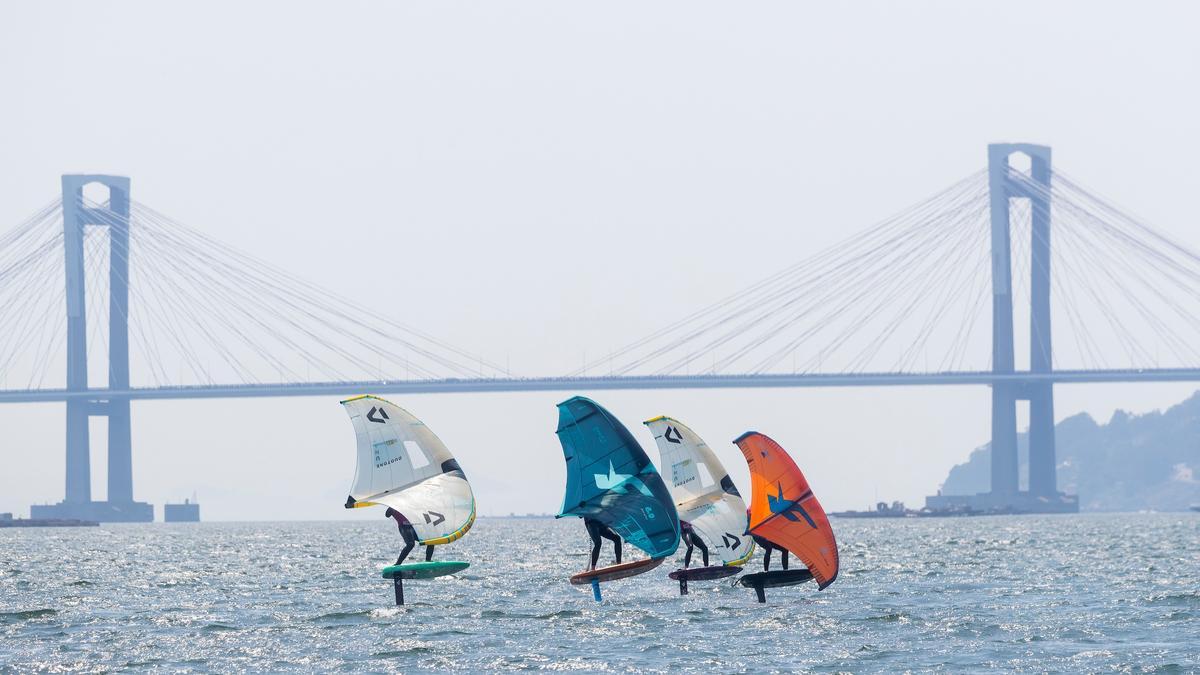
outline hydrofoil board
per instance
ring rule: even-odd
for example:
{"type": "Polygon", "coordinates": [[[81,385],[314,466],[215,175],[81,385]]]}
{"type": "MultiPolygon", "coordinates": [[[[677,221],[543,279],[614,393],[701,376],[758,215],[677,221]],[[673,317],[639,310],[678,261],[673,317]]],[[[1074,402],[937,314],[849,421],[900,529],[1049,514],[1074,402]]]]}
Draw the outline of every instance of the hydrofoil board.
{"type": "Polygon", "coordinates": [[[462,561],[422,561],[389,566],[382,569],[382,577],[389,579],[429,579],[459,572],[469,567],[469,563],[462,561]]]}
{"type": "Polygon", "coordinates": [[[574,585],[589,585],[595,582],[604,582],[616,580],[638,575],[651,570],[662,564],[665,558],[651,558],[580,572],[570,577],[570,582],[574,585]]]}
{"type": "Polygon", "coordinates": [[[688,595],[688,581],[699,581],[719,579],[736,574],[743,569],[739,566],[723,566],[711,566],[696,568],[683,568],[675,570],[667,576],[673,580],[679,581],[680,595],[688,595]]]}
{"type": "Polygon", "coordinates": [[[670,579],[678,581],[702,581],[719,579],[734,575],[742,571],[743,568],[739,566],[726,566],[722,565],[696,568],[684,568],[675,570],[668,575],[670,579]]]}
{"type": "Polygon", "coordinates": [[[765,593],[763,589],[795,585],[809,581],[814,578],[808,569],[796,569],[794,570],[781,570],[760,572],[745,575],[738,580],[742,586],[754,589],[760,603],[765,601],[765,593]]]}

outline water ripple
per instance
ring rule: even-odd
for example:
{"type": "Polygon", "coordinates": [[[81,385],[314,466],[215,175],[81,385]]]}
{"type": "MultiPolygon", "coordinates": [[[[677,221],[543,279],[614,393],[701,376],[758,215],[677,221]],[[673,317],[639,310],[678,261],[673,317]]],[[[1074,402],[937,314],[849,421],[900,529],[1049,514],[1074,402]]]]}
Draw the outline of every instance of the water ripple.
{"type": "Polygon", "coordinates": [[[401,671],[433,669],[694,672],[950,670],[1190,672],[1200,668],[1200,516],[1169,514],[1094,515],[898,521],[835,521],[844,562],[840,581],[821,593],[812,585],[768,590],[768,604],[756,604],[752,592],[728,582],[693,583],[686,597],[665,576],[671,564],[639,577],[604,585],[604,603],[593,602],[590,589],[570,586],[566,578],[585,564],[586,538],[578,521],[480,519],[468,537],[438,552],[439,559],[462,558],[472,563],[463,575],[406,583],[407,606],[393,606],[391,584],[379,577],[379,568],[393,560],[401,541],[386,522],[121,525],[58,531],[0,529],[0,672],[64,670],[271,671],[401,671]],[[77,560],[68,579],[61,572],[62,559],[77,560]]]}

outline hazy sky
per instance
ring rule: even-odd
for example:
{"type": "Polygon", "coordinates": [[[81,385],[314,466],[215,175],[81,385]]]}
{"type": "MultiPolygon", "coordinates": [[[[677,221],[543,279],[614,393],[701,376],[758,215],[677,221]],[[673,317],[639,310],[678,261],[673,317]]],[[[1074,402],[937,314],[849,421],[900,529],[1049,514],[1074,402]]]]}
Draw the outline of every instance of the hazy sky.
{"type": "MultiPolygon", "coordinates": [[[[1051,144],[1058,166],[1194,248],[1200,248],[1192,197],[1200,177],[1200,92],[1200,10],[1192,3],[1004,2],[711,3],[693,2],[551,2],[5,3],[0,6],[0,229],[4,232],[55,195],[62,172],[104,172],[132,176],[134,198],[235,246],[349,296],[379,283],[394,289],[390,314],[525,374],[557,374],[643,335],[879,220],[985,165],[987,142],[1010,140],[1051,144]]],[[[641,420],[664,413],[682,419],[709,441],[744,488],[744,461],[729,441],[750,427],[769,434],[793,453],[828,508],[863,507],[877,497],[917,503],[988,434],[988,390],[974,387],[693,392],[601,392],[594,397],[622,418],[657,459],[641,420]]],[[[336,398],[134,403],[135,496],[157,504],[198,493],[206,519],[367,518],[341,509],[353,472],[354,434],[336,398]]],[[[557,510],[564,479],[554,405],[565,393],[396,397],[447,441],[472,479],[483,514],[557,510]]],[[[63,405],[0,405],[0,510],[27,513],[28,504],[62,499],[63,405]]],[[[1058,387],[1058,418],[1086,410],[1105,420],[1116,407],[1142,412],[1183,399],[1191,385],[1058,387]]],[[[94,463],[93,482],[103,496],[103,462],[94,463]]]]}

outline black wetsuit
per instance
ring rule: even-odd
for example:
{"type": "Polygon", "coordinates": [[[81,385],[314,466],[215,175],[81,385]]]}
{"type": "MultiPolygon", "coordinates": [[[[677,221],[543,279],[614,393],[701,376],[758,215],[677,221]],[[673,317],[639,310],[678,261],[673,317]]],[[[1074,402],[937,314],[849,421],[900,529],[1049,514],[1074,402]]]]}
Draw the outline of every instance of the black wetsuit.
{"type": "MultiPolygon", "coordinates": [[[[396,520],[401,535],[405,542],[405,546],[402,550],[395,564],[396,565],[401,565],[413,548],[417,541],[417,536],[415,530],[410,522],[403,514],[389,507],[385,513],[385,517],[390,517],[396,520]]],[[[426,546],[426,561],[431,561],[434,547],[431,545],[426,546]]]]}
{"type": "Polygon", "coordinates": [[[757,545],[764,549],[764,571],[769,571],[769,566],[772,550],[780,550],[783,570],[787,570],[789,566],[788,552],[786,548],[781,547],[759,536],[752,536],[757,545]]]}
{"type": "Polygon", "coordinates": [[[694,548],[699,548],[702,554],[704,568],[709,566],[709,553],[705,542],[697,535],[692,526],[688,523],[681,521],[681,542],[686,546],[686,550],[684,562],[684,569],[689,567],[694,548]]]}
{"type": "Polygon", "coordinates": [[[621,564],[622,543],[621,538],[607,526],[597,520],[590,518],[584,518],[584,523],[593,545],[591,553],[589,570],[595,570],[602,545],[601,538],[609,539],[614,545],[614,551],[616,564],[621,564]]]}

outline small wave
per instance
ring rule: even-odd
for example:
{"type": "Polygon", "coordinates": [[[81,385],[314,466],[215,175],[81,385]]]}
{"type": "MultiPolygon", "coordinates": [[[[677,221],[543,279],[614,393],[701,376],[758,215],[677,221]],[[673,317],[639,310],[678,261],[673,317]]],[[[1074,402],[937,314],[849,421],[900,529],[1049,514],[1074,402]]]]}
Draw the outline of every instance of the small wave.
{"type": "Polygon", "coordinates": [[[1172,663],[1162,663],[1164,664],[1144,665],[1143,668],[1143,672],[1158,673],[1178,673],[1193,672],[1189,669],[1186,669],[1182,664],[1172,663]]]}
{"type": "Polygon", "coordinates": [[[872,622],[890,623],[897,622],[901,622],[906,623],[913,620],[914,617],[904,612],[893,612],[875,616],[866,617],[863,621],[872,622]]]}
{"type": "Polygon", "coordinates": [[[1149,596],[1146,603],[1153,606],[1189,606],[1200,605],[1200,591],[1188,591],[1186,592],[1168,593],[1149,596]]]}
{"type": "MultiPolygon", "coordinates": [[[[653,643],[639,649],[638,652],[642,654],[652,654],[658,652],[669,651],[673,652],[678,648],[674,645],[670,645],[659,643],[653,643]]],[[[701,658],[705,653],[695,650],[689,653],[692,658],[701,658]]]]}
{"type": "Polygon", "coordinates": [[[350,612],[334,612],[325,614],[309,619],[309,621],[320,623],[335,622],[364,621],[370,618],[371,610],[362,610],[350,612]]]}
{"type": "Polygon", "coordinates": [[[124,664],[124,668],[136,668],[155,665],[163,663],[163,659],[157,658],[151,658],[143,661],[129,661],[124,664]]]}
{"type": "Polygon", "coordinates": [[[887,649],[871,644],[865,644],[855,651],[855,661],[884,661],[893,658],[896,653],[895,651],[887,649]]]}
{"type": "Polygon", "coordinates": [[[455,629],[446,629],[444,630],[436,631],[421,635],[423,637],[444,637],[460,635],[473,635],[476,633],[455,629]]]}
{"type": "Polygon", "coordinates": [[[562,610],[551,613],[537,616],[536,618],[544,620],[554,620],[566,618],[577,618],[583,616],[582,612],[578,610],[562,610]]]}
{"type": "Polygon", "coordinates": [[[95,583],[87,580],[77,580],[66,584],[69,586],[84,587],[95,586],[95,583]]]}
{"type": "Polygon", "coordinates": [[[15,622],[55,615],[59,611],[51,608],[42,608],[38,609],[13,612],[0,612],[0,622],[15,622]]]}
{"type": "Polygon", "coordinates": [[[406,649],[398,650],[392,650],[373,653],[371,657],[380,659],[401,657],[416,654],[434,653],[434,649],[430,647],[417,645],[406,649]]]}
{"type": "Polygon", "coordinates": [[[395,607],[391,608],[378,608],[370,610],[369,614],[373,618],[389,618],[397,616],[403,613],[403,610],[399,607],[395,607]]]}

